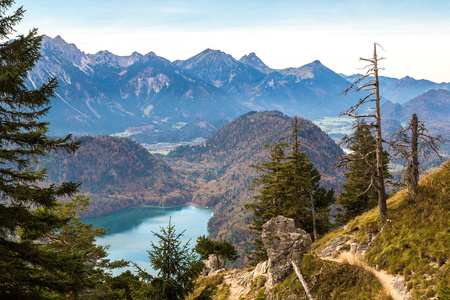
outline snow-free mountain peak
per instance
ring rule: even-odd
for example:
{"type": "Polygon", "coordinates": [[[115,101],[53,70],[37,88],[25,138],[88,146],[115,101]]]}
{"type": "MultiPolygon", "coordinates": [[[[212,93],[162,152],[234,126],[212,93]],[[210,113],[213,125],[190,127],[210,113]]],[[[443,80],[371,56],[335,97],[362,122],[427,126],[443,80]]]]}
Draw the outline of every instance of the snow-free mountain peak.
{"type": "Polygon", "coordinates": [[[185,69],[194,69],[201,65],[212,64],[224,64],[230,66],[235,65],[237,61],[230,55],[223,52],[219,50],[214,50],[209,48],[196,55],[184,61],[177,61],[176,64],[183,67],[185,69]]]}
{"type": "Polygon", "coordinates": [[[273,69],[269,68],[254,52],[251,53],[243,56],[239,61],[247,65],[251,66],[256,69],[266,74],[273,72],[273,69]]]}
{"type": "Polygon", "coordinates": [[[252,67],[238,61],[228,54],[219,50],[206,49],[200,53],[186,60],[173,62],[174,64],[191,74],[209,83],[213,84],[216,88],[221,88],[228,92],[232,92],[234,94],[242,92],[242,88],[247,89],[264,78],[265,74],[252,67]]]}

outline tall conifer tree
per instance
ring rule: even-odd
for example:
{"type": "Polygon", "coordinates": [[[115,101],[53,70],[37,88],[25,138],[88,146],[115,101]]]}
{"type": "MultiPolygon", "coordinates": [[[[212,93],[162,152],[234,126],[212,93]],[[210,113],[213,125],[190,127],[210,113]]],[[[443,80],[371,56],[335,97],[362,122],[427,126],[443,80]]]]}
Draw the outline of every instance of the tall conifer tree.
{"type": "Polygon", "coordinates": [[[46,135],[48,123],[41,120],[48,113],[50,101],[56,87],[56,79],[51,79],[37,89],[29,89],[24,82],[28,74],[40,57],[40,44],[42,37],[37,35],[37,30],[33,29],[26,35],[21,35],[10,41],[10,36],[14,31],[14,27],[22,18],[24,11],[21,6],[9,16],[5,13],[12,5],[14,0],[2,0],[0,4],[0,192],[1,196],[0,205],[0,299],[42,298],[47,293],[61,288],[58,282],[45,276],[63,268],[55,257],[58,253],[43,251],[36,241],[49,232],[63,225],[68,220],[63,220],[47,209],[33,211],[39,208],[53,208],[58,196],[69,196],[75,193],[78,185],[74,183],[64,183],[60,186],[52,185],[43,188],[42,182],[46,175],[45,170],[37,172],[30,167],[38,158],[53,150],[72,152],[79,146],[70,141],[70,136],[57,139],[50,138],[46,135]]]}
{"type": "Polygon", "coordinates": [[[253,181],[251,187],[258,190],[258,194],[254,198],[258,201],[245,205],[245,209],[250,209],[253,213],[253,219],[249,223],[249,227],[257,237],[253,243],[256,248],[250,252],[254,256],[250,258],[255,262],[267,260],[267,255],[261,240],[262,226],[272,218],[281,215],[294,219],[296,226],[303,229],[317,238],[317,235],[327,232],[331,227],[329,215],[329,206],[335,201],[333,189],[328,191],[320,186],[320,175],[308,158],[300,149],[299,129],[297,119],[294,119],[293,140],[290,153],[286,153],[289,144],[281,142],[274,145],[270,153],[270,161],[254,167],[262,174],[253,181]]]}
{"type": "MultiPolygon", "coordinates": [[[[340,205],[339,209],[343,212],[338,215],[336,220],[338,224],[342,225],[355,217],[372,208],[377,206],[378,200],[378,192],[376,188],[374,179],[377,171],[376,151],[377,143],[373,135],[371,126],[361,119],[353,126],[354,131],[353,135],[344,138],[342,144],[351,151],[348,155],[349,159],[347,166],[348,171],[345,175],[346,181],[342,186],[344,190],[336,202],[340,205]]],[[[384,151],[383,160],[383,170],[385,179],[390,180],[392,177],[388,170],[389,155],[384,151]]]]}

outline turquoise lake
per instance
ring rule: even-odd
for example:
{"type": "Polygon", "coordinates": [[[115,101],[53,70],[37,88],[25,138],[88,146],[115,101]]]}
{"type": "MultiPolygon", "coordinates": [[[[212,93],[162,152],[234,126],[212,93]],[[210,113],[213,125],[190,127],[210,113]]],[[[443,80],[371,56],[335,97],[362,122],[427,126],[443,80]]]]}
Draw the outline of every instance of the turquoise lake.
{"type": "MultiPolygon", "coordinates": [[[[171,217],[171,224],[175,225],[176,234],[186,229],[183,239],[183,244],[191,238],[190,247],[195,246],[197,237],[203,235],[208,235],[207,224],[213,214],[212,210],[191,206],[184,206],[182,207],[136,207],[130,208],[117,212],[93,218],[82,219],[85,223],[93,223],[95,227],[102,227],[111,229],[102,237],[97,239],[97,244],[102,245],[111,245],[108,251],[110,260],[117,260],[124,259],[134,262],[151,274],[156,274],[150,267],[147,250],[151,250],[151,241],[156,244],[158,240],[151,231],[159,233],[161,227],[167,228],[171,217]]],[[[117,275],[127,269],[135,272],[135,268],[131,266],[127,268],[114,270],[114,275],[117,275]]]]}

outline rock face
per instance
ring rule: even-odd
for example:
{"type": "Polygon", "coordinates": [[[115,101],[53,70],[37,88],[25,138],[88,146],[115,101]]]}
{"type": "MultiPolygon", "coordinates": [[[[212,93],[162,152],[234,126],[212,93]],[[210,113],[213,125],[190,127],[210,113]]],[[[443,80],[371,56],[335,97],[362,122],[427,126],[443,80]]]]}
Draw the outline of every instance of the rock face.
{"type": "Polygon", "coordinates": [[[376,239],[376,234],[369,233],[364,241],[359,243],[357,242],[360,240],[359,235],[355,237],[348,235],[342,235],[338,236],[328,243],[323,249],[320,254],[320,256],[325,257],[337,258],[341,252],[341,248],[345,245],[349,245],[350,252],[356,254],[360,257],[363,257],[365,253],[369,251],[374,245],[373,241],[376,239]]]}
{"type": "Polygon", "coordinates": [[[263,226],[263,231],[261,237],[269,258],[268,265],[268,276],[266,286],[271,287],[285,279],[293,270],[291,262],[293,260],[299,266],[301,265],[304,254],[310,252],[312,241],[310,235],[303,230],[295,227],[294,220],[281,216],[279,216],[270,220],[265,224],[263,226]]]}
{"type": "Polygon", "coordinates": [[[205,267],[202,272],[200,276],[205,276],[214,275],[222,272],[225,271],[225,266],[222,260],[214,255],[211,254],[208,259],[204,261],[205,265],[205,267]]]}
{"type": "Polygon", "coordinates": [[[338,256],[340,247],[344,245],[350,238],[349,236],[344,235],[340,235],[332,240],[332,241],[325,246],[321,252],[321,256],[326,257],[332,257],[334,258],[338,256]]]}
{"type": "Polygon", "coordinates": [[[399,275],[392,280],[390,284],[395,291],[403,298],[401,299],[409,300],[413,299],[413,298],[410,292],[409,293],[405,285],[405,281],[403,277],[399,275]]]}

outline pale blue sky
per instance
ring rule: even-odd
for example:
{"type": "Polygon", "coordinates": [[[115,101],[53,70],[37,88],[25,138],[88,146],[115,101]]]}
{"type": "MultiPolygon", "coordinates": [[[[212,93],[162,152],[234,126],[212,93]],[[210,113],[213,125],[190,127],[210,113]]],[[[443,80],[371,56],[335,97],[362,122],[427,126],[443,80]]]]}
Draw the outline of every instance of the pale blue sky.
{"type": "Polygon", "coordinates": [[[51,36],[61,35],[67,42],[74,43],[82,50],[91,54],[104,49],[120,55],[126,55],[136,51],[143,53],[152,52],[171,60],[188,58],[207,48],[220,49],[238,58],[253,51],[268,65],[274,68],[297,67],[318,59],[335,71],[349,74],[356,73],[362,65],[358,60],[360,56],[370,56],[374,41],[381,44],[386,51],[381,54],[386,57],[384,75],[399,77],[409,75],[418,79],[425,78],[439,82],[450,82],[450,7],[450,1],[386,0],[342,0],[310,1],[296,0],[248,0],[244,1],[170,0],[110,0],[106,1],[94,0],[16,0],[17,5],[23,5],[27,12],[19,30],[34,27],[39,28],[40,32],[51,36]]]}

